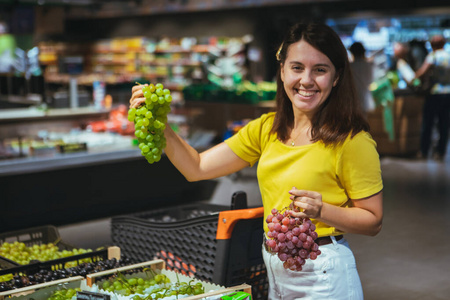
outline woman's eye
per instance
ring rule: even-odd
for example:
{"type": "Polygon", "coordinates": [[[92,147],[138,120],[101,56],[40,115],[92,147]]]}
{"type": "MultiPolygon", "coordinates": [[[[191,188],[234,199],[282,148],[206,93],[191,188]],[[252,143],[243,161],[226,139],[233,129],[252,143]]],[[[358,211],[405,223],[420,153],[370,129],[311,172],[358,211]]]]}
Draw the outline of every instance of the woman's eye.
{"type": "Polygon", "coordinates": [[[315,70],[318,71],[316,72],[322,73],[326,72],[326,69],[324,68],[319,68],[315,70]]]}

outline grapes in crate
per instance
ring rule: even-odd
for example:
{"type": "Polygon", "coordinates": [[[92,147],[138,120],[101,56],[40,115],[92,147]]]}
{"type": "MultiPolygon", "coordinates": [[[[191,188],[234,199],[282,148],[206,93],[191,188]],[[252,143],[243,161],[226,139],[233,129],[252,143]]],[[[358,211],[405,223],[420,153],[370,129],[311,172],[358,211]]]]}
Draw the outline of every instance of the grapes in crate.
{"type": "Polygon", "coordinates": [[[138,140],[141,153],[150,164],[157,162],[161,159],[161,155],[166,145],[166,140],[164,136],[164,131],[167,121],[167,115],[171,109],[170,104],[172,100],[172,97],[169,89],[165,88],[162,83],[157,83],[156,85],[152,84],[142,86],[142,91],[145,98],[145,103],[141,106],[137,108],[130,108],[128,112],[128,120],[135,123],[135,135],[138,140]]]}
{"type": "Polygon", "coordinates": [[[182,298],[193,295],[200,295],[206,291],[201,282],[194,283],[194,279],[188,282],[181,281],[173,282],[164,274],[158,273],[161,272],[151,269],[144,269],[146,276],[134,276],[132,275],[127,278],[121,273],[116,273],[111,277],[103,281],[98,283],[99,289],[107,292],[129,297],[133,300],[143,300],[166,299],[175,299],[182,298]]]}
{"type": "Polygon", "coordinates": [[[266,221],[268,224],[268,230],[266,244],[273,252],[277,253],[279,258],[283,263],[284,268],[300,272],[307,259],[315,260],[321,253],[318,244],[313,241],[318,237],[315,231],[315,226],[309,218],[296,218],[290,215],[290,208],[285,208],[280,211],[274,208],[271,212],[271,214],[267,216],[266,221]]]}

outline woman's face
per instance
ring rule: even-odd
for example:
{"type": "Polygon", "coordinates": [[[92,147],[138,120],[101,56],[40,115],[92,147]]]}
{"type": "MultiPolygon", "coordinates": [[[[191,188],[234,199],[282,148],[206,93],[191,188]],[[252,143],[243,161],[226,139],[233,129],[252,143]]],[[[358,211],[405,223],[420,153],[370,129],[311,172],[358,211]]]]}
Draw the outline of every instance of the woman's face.
{"type": "Polygon", "coordinates": [[[328,97],[333,87],[337,84],[336,71],[334,66],[327,56],[313,47],[305,41],[301,40],[289,46],[286,59],[281,69],[281,78],[286,92],[292,103],[294,110],[299,110],[305,113],[314,113],[318,108],[328,97]]]}

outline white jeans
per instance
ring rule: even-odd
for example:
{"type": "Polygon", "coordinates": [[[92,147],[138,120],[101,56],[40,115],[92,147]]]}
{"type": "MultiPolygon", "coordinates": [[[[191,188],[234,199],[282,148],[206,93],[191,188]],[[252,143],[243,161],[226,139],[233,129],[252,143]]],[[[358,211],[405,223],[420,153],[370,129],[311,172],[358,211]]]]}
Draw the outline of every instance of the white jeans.
{"type": "Polygon", "coordinates": [[[359,300],[363,299],[363,292],[359,276],[357,270],[354,256],[345,238],[338,241],[332,236],[333,243],[326,245],[320,246],[321,253],[316,260],[307,259],[302,271],[293,271],[285,269],[281,261],[276,255],[266,251],[264,244],[262,248],[263,256],[267,271],[269,284],[269,300],[287,300],[304,299],[319,300],[324,299],[341,300],[359,300]]]}

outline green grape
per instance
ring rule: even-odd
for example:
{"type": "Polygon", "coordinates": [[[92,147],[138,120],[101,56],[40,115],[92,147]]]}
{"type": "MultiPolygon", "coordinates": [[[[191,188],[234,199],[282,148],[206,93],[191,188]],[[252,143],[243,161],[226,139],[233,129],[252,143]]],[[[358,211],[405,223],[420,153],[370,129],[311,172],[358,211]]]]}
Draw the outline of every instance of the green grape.
{"type": "Polygon", "coordinates": [[[150,87],[151,86],[144,86],[142,89],[143,93],[145,94],[147,92],[151,92],[150,87]]]}
{"type": "Polygon", "coordinates": [[[128,281],[129,284],[133,286],[137,285],[137,279],[135,278],[130,278],[128,281]]]}
{"type": "Polygon", "coordinates": [[[150,149],[148,145],[144,145],[141,149],[143,153],[146,153],[150,151],[150,149]]]}
{"type": "Polygon", "coordinates": [[[135,132],[135,136],[137,137],[141,137],[140,136],[142,132],[141,130],[136,130],[135,132]]]}

